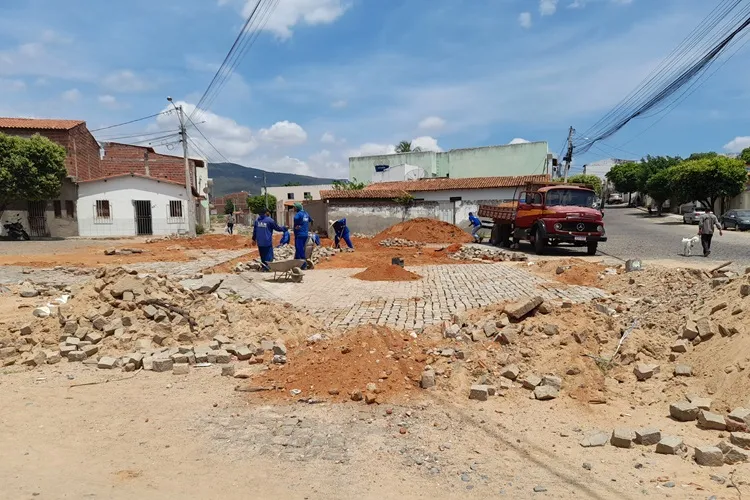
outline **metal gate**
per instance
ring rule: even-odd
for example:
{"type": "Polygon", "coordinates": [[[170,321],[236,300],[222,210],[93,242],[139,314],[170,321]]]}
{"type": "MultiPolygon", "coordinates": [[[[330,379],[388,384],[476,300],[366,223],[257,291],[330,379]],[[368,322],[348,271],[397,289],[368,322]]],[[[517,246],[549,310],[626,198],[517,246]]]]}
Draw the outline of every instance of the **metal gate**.
{"type": "Polygon", "coordinates": [[[134,200],[134,207],[136,227],[137,235],[153,235],[153,227],[151,206],[151,202],[147,200],[134,200]]]}
{"type": "Polygon", "coordinates": [[[45,237],[50,235],[46,224],[46,201],[28,201],[28,219],[30,231],[30,235],[33,237],[45,237]]]}

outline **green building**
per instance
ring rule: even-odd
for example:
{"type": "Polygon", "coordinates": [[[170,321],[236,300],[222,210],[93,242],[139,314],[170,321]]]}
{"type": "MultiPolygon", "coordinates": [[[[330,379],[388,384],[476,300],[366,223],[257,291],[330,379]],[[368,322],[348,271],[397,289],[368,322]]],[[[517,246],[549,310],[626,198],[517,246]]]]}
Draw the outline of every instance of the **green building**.
{"type": "MultiPolygon", "coordinates": [[[[418,168],[419,172],[411,174],[420,177],[443,177],[458,178],[544,174],[548,152],[547,141],[534,142],[473,148],[455,149],[444,152],[412,152],[396,154],[356,157],[349,158],[349,179],[368,183],[377,180],[376,167],[382,170],[384,166],[393,167],[405,165],[418,168]]],[[[390,177],[382,180],[410,180],[401,178],[397,179],[390,177]]],[[[407,168],[404,172],[414,172],[414,168],[407,168]]]]}

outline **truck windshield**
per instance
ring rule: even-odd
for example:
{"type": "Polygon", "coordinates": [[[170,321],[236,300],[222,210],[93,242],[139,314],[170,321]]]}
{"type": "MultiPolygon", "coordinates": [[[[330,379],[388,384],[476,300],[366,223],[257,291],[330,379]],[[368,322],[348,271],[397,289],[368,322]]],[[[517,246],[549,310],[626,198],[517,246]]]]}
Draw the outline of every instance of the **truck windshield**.
{"type": "Polygon", "coordinates": [[[591,207],[595,199],[595,193],[591,191],[575,189],[555,189],[547,192],[546,197],[546,206],[570,206],[591,207]]]}

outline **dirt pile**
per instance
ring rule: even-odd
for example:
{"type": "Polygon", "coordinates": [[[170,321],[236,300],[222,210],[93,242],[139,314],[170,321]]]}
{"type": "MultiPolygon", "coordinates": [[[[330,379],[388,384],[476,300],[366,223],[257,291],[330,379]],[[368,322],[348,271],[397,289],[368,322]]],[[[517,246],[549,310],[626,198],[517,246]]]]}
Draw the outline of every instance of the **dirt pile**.
{"type": "Polygon", "coordinates": [[[228,291],[218,291],[211,287],[189,290],[162,275],[133,275],[122,269],[108,270],[100,269],[95,280],[80,287],[73,287],[73,295],[67,303],[55,308],[50,318],[30,319],[28,323],[11,325],[0,339],[0,356],[4,365],[21,364],[32,366],[45,363],[52,364],[65,357],[70,361],[96,362],[103,357],[119,358],[126,353],[156,354],[185,354],[200,345],[217,351],[221,345],[223,350],[245,359],[255,354],[255,347],[263,340],[282,338],[290,339],[301,338],[324,330],[317,320],[295,312],[289,307],[259,300],[245,301],[228,291]]]}
{"type": "Polygon", "coordinates": [[[289,362],[284,365],[272,365],[267,371],[252,376],[249,385],[276,389],[253,394],[253,398],[293,401],[310,399],[342,402],[352,400],[373,403],[400,401],[406,399],[417,390],[423,369],[428,358],[425,353],[433,344],[423,337],[414,338],[405,332],[392,330],[385,327],[365,326],[348,332],[346,336],[319,340],[310,339],[310,343],[289,350],[288,355],[289,362]]]}
{"type": "Polygon", "coordinates": [[[398,257],[403,258],[407,266],[450,264],[463,263],[463,261],[457,261],[450,258],[447,252],[421,246],[417,247],[394,247],[382,246],[371,238],[354,238],[354,251],[343,251],[332,257],[323,259],[315,266],[319,269],[344,268],[362,268],[374,265],[383,265],[391,262],[391,258],[398,257]]]}
{"type": "Polygon", "coordinates": [[[591,286],[600,287],[602,284],[603,273],[616,274],[616,270],[603,265],[597,262],[593,262],[572,258],[574,259],[553,260],[537,262],[534,266],[530,267],[529,270],[547,278],[553,279],[566,284],[573,285],[591,286]]]}
{"type": "Polygon", "coordinates": [[[457,226],[446,222],[425,218],[415,218],[392,226],[382,231],[373,237],[373,241],[378,242],[391,238],[399,238],[422,243],[467,243],[473,240],[470,234],[467,233],[457,226]]]}
{"type": "Polygon", "coordinates": [[[359,273],[353,275],[354,278],[367,281],[409,281],[418,280],[422,278],[420,275],[409,271],[400,266],[392,264],[376,264],[359,273]]]}

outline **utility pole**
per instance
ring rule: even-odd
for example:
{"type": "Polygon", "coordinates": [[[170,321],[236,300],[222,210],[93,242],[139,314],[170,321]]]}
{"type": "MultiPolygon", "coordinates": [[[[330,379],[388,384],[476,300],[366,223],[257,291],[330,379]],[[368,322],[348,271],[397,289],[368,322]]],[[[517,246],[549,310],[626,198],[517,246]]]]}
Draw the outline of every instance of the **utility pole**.
{"type": "Polygon", "coordinates": [[[574,132],[575,132],[574,128],[570,125],[569,132],[567,142],[568,143],[567,150],[566,154],[564,158],[565,164],[564,169],[564,182],[567,183],[569,171],[572,159],[573,151],[572,137],[574,132]]]}
{"type": "Polygon", "coordinates": [[[269,209],[268,204],[268,195],[266,177],[266,173],[264,170],[263,177],[263,182],[265,194],[265,209],[267,210],[269,209]]]}
{"type": "Polygon", "coordinates": [[[168,101],[173,105],[177,111],[180,124],[180,134],[183,147],[183,151],[185,174],[185,180],[187,207],[188,229],[188,234],[191,238],[196,237],[195,204],[193,197],[192,190],[188,152],[188,148],[187,135],[183,107],[175,105],[171,97],[167,97],[168,101]]]}

